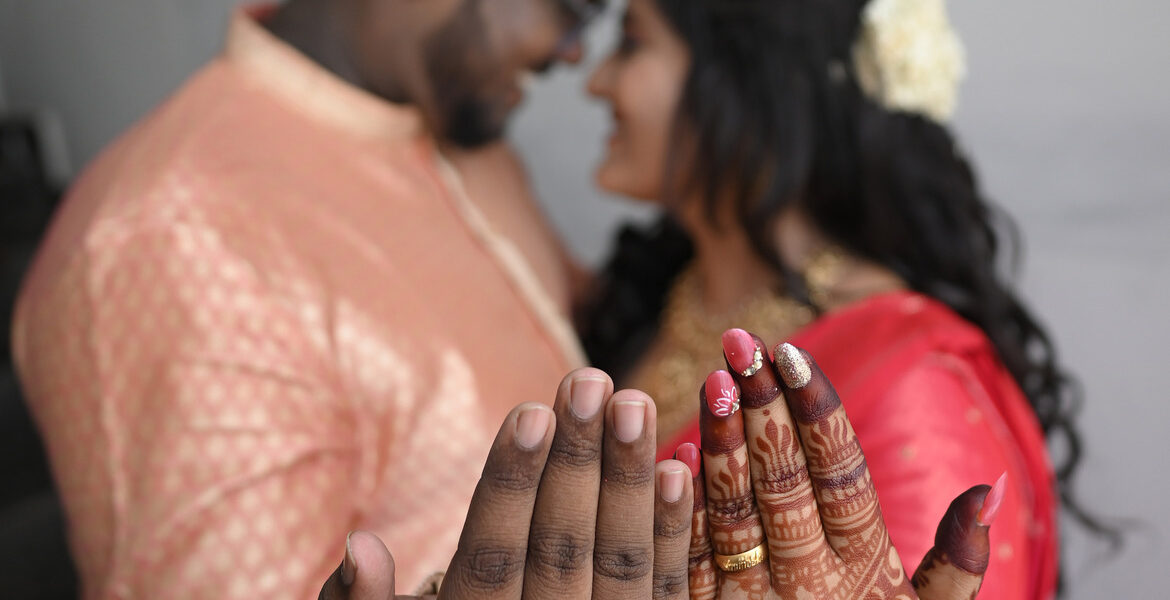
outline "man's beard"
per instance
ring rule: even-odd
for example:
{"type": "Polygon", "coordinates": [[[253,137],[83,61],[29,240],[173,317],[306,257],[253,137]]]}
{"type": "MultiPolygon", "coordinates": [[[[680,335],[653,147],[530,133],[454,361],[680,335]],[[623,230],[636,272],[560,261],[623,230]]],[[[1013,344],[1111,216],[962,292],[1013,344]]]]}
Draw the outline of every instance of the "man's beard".
{"type": "Polygon", "coordinates": [[[506,116],[484,96],[485,80],[489,80],[498,68],[493,62],[494,53],[481,17],[478,0],[467,0],[450,20],[431,36],[425,47],[426,68],[431,87],[436,133],[445,140],[462,147],[474,148],[500,139],[504,135],[506,116]]]}
{"type": "Polygon", "coordinates": [[[464,148],[475,148],[499,140],[505,132],[505,119],[496,115],[489,104],[469,93],[461,98],[451,95],[437,102],[442,107],[444,122],[442,135],[448,141],[464,148]]]}

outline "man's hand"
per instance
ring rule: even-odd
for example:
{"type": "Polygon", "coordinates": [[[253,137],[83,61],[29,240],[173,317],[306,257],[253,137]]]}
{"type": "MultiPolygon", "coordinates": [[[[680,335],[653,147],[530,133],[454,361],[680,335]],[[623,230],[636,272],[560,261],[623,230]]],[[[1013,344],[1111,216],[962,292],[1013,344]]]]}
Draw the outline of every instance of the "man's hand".
{"type": "MultiPolygon", "coordinates": [[[[610,378],[596,369],[582,369],[571,374],[561,383],[553,409],[533,403],[514,408],[499,430],[474,495],[457,550],[449,566],[438,597],[445,599],[585,598],[589,597],[686,599],[687,561],[692,506],[691,477],[685,465],[675,460],[654,465],[656,418],[653,402],[640,391],[614,391],[610,378]]],[[[321,599],[386,599],[394,593],[393,560],[383,544],[370,533],[351,534],[346,560],[323,586],[321,599]]]]}

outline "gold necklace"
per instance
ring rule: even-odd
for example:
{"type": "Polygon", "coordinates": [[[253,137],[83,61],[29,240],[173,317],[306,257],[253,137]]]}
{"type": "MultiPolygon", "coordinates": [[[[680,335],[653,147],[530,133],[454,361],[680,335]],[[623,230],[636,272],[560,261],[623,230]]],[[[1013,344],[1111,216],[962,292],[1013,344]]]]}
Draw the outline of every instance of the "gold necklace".
{"type": "Polygon", "coordinates": [[[786,338],[815,319],[811,308],[780,293],[769,289],[748,298],[733,310],[719,315],[711,314],[703,309],[698,271],[692,264],[677,277],[668,295],[658,335],[648,362],[634,374],[632,386],[649,394],[656,402],[658,441],[665,441],[698,415],[697,392],[708,372],[725,367],[721,346],[721,335],[727,328],[738,327],[759,335],[770,345],[786,338]]]}

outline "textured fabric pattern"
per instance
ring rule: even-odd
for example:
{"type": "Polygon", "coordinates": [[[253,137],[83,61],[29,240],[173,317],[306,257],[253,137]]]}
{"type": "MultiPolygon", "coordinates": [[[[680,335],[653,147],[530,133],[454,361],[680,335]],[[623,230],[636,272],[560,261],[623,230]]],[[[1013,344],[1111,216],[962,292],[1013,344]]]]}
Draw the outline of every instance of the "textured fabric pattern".
{"type": "Polygon", "coordinates": [[[499,423],[516,402],[551,400],[560,376],[581,362],[560,318],[514,250],[494,237],[442,162],[414,112],[378,100],[333,79],[240,15],[235,19],[226,52],[102,156],[81,178],[59,212],[18,302],[14,344],[23,384],[46,440],[71,527],[71,544],[88,598],[311,598],[342,556],[345,534],[354,527],[375,531],[394,550],[400,589],[410,589],[450,560],[480,468],[499,423]]]}

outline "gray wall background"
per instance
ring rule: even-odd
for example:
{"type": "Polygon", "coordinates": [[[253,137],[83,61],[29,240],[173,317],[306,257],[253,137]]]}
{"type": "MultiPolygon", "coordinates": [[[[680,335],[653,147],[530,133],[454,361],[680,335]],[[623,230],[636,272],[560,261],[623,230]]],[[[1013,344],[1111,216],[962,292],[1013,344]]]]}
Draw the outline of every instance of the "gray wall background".
{"type": "Polygon", "coordinates": [[[0,64],[0,110],[5,110],[7,106],[7,102],[5,94],[5,87],[3,75],[3,67],[1,62],[0,64]]]}
{"type": "MultiPolygon", "coordinates": [[[[1098,512],[1141,520],[1120,556],[1107,552],[1074,527],[1067,527],[1070,598],[1163,597],[1170,555],[1163,507],[1170,492],[1170,469],[1157,454],[1166,451],[1164,431],[1170,415],[1164,383],[1170,320],[1165,314],[1170,293],[1170,164],[1170,74],[1170,12],[1155,0],[1031,0],[951,1],[951,14],[969,49],[969,74],[955,128],[980,169],[987,192],[1018,218],[1027,244],[1020,286],[1054,333],[1067,366],[1083,378],[1088,399],[1080,422],[1088,446],[1079,482],[1080,498],[1098,512]]],[[[106,143],[163,98],[218,49],[232,0],[0,0],[0,107],[38,110],[63,127],[66,143],[60,169],[66,177],[71,165],[83,165],[106,143]]],[[[648,216],[645,211],[595,191],[590,178],[608,128],[606,111],[581,95],[587,68],[560,71],[538,85],[512,133],[530,167],[532,179],[553,220],[578,256],[589,262],[600,260],[615,222],[648,216]]],[[[612,17],[593,32],[592,61],[607,49],[614,29],[612,17]]]]}

